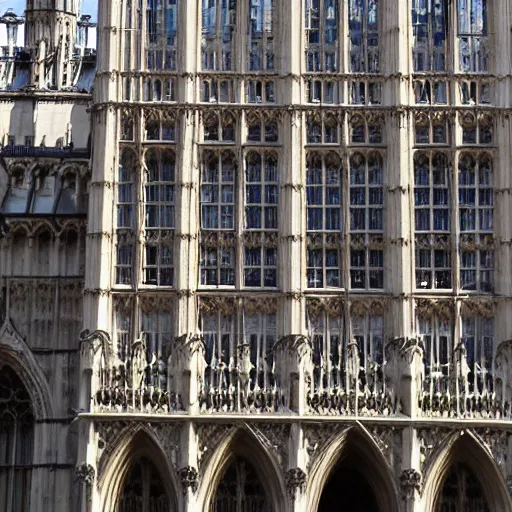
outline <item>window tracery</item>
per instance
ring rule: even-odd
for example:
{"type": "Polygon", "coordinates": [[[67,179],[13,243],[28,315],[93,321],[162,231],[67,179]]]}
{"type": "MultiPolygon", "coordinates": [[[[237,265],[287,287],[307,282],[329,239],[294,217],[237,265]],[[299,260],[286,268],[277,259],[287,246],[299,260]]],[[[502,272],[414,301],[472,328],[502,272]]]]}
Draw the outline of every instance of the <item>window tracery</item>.
{"type": "Polygon", "coordinates": [[[146,77],[143,81],[143,100],[147,102],[171,102],[176,101],[176,94],[175,79],[173,78],[166,79],[160,78],[154,78],[146,77]]]}
{"type": "Polygon", "coordinates": [[[416,243],[416,288],[421,289],[448,289],[452,287],[451,264],[451,254],[449,238],[451,227],[451,181],[450,170],[447,157],[443,153],[437,152],[428,153],[424,152],[415,154],[414,171],[415,221],[416,243]]]}
{"type": "Polygon", "coordinates": [[[275,82],[270,80],[248,80],[246,88],[246,99],[247,103],[276,103],[275,86],[275,82]]]}
{"type": "Polygon", "coordinates": [[[175,142],[176,138],[176,121],[174,115],[168,112],[149,112],[145,117],[145,141],[175,142]]]}
{"type": "Polygon", "coordinates": [[[203,127],[204,139],[205,142],[216,142],[231,143],[235,142],[235,138],[237,125],[235,118],[232,114],[226,113],[218,114],[214,112],[208,112],[204,117],[203,127]]]}
{"type": "Polygon", "coordinates": [[[338,0],[306,0],[305,15],[306,41],[306,70],[309,72],[320,72],[318,71],[334,72],[338,70],[339,48],[339,5],[338,0]]]}
{"type": "Polygon", "coordinates": [[[230,103],[235,102],[235,84],[233,80],[210,78],[203,78],[202,85],[202,92],[201,97],[203,102],[210,103],[230,103]]]}
{"type": "Polygon", "coordinates": [[[159,512],[171,510],[170,505],[170,501],[160,476],[154,465],[147,458],[142,457],[132,465],[123,485],[123,489],[119,501],[119,512],[159,512]]]}
{"type": "Polygon", "coordinates": [[[5,365],[0,370],[0,506],[3,510],[17,512],[29,512],[30,504],[34,441],[34,418],[30,396],[23,384],[11,367],[5,365]]]}
{"type": "Polygon", "coordinates": [[[177,36],[178,0],[147,0],[146,17],[146,32],[147,36],[146,49],[146,65],[148,70],[175,70],[177,57],[177,36]]]}
{"type": "Polygon", "coordinates": [[[254,112],[249,112],[246,119],[247,129],[247,142],[266,143],[279,143],[279,124],[278,119],[270,115],[260,115],[254,112]]]}
{"type": "Polygon", "coordinates": [[[428,71],[446,71],[448,32],[448,6],[446,0],[414,0],[412,8],[412,20],[414,41],[413,50],[414,72],[428,71]]]}
{"type": "Polygon", "coordinates": [[[494,247],[492,241],[493,230],[494,200],[492,158],[484,154],[479,157],[464,152],[459,159],[459,219],[461,236],[460,259],[460,285],[463,290],[475,290],[490,293],[494,292],[494,247]]]}
{"type": "Polygon", "coordinates": [[[237,4],[236,0],[202,0],[202,39],[201,43],[202,59],[202,69],[205,71],[231,71],[233,68],[234,56],[234,42],[236,38],[237,12],[237,4]]]}
{"type": "Polygon", "coordinates": [[[382,126],[383,120],[380,116],[372,114],[364,117],[359,114],[355,114],[349,119],[350,141],[351,144],[379,144],[383,143],[383,135],[382,126]]]}
{"type": "Polygon", "coordinates": [[[458,0],[458,13],[457,32],[459,48],[459,67],[461,72],[487,72],[489,69],[488,24],[487,15],[488,17],[487,0],[458,0]]]}
{"type": "Polygon", "coordinates": [[[484,492],[480,483],[473,473],[465,463],[456,463],[451,468],[445,480],[435,508],[435,512],[441,512],[445,511],[456,512],[474,511],[483,512],[490,512],[489,507],[484,492]]]}
{"type": "Polygon", "coordinates": [[[248,69],[252,71],[274,70],[274,43],[275,39],[274,28],[276,26],[274,0],[249,0],[248,40],[247,41],[248,69]]]}
{"type": "Polygon", "coordinates": [[[117,236],[116,259],[116,284],[132,285],[133,271],[135,260],[135,239],[136,217],[136,172],[137,166],[135,153],[130,149],[125,149],[121,151],[117,180],[117,236]]]}
{"type": "Polygon", "coordinates": [[[307,253],[307,287],[312,288],[341,287],[341,251],[336,240],[330,235],[341,234],[342,218],[342,195],[341,160],[335,152],[325,153],[309,152],[307,156],[306,181],[307,225],[308,244],[307,253]]]}
{"type": "Polygon", "coordinates": [[[226,235],[234,236],[235,230],[235,197],[236,177],[237,173],[235,155],[230,151],[215,152],[208,150],[203,153],[203,166],[201,186],[201,227],[203,231],[201,245],[201,284],[211,286],[228,285],[233,286],[235,282],[235,255],[234,238],[228,239],[226,235]],[[222,231],[222,237],[208,236],[208,232],[219,232],[222,231]]]}
{"type": "Polygon", "coordinates": [[[447,82],[443,80],[434,80],[421,78],[414,81],[414,86],[415,102],[419,104],[428,104],[433,105],[437,104],[444,105],[449,103],[449,90],[447,82]]]}
{"type": "Polygon", "coordinates": [[[255,471],[250,463],[247,459],[238,456],[233,458],[230,464],[226,470],[218,486],[209,512],[252,512],[254,509],[262,512],[271,512],[272,508],[267,500],[265,491],[255,471]]]}
{"type": "Polygon", "coordinates": [[[350,71],[360,73],[377,73],[379,70],[379,9],[377,0],[349,0],[348,11],[349,34],[350,48],[350,71]]]}
{"type": "Polygon", "coordinates": [[[314,78],[306,79],[306,99],[309,103],[320,104],[333,104],[340,103],[342,97],[341,92],[342,88],[340,89],[339,83],[332,80],[314,78]]]}
{"type": "Polygon", "coordinates": [[[278,202],[279,192],[278,159],[276,152],[261,152],[251,151],[246,158],[246,188],[245,227],[247,233],[252,232],[255,236],[245,237],[244,252],[244,286],[249,287],[277,287],[278,250],[276,243],[269,240],[269,231],[276,231],[278,227],[278,202]]]}
{"type": "Polygon", "coordinates": [[[308,115],[306,120],[307,142],[310,144],[339,144],[340,136],[340,129],[339,122],[336,115],[328,113],[324,113],[316,112],[316,113],[308,115]]]}
{"type": "Polygon", "coordinates": [[[173,252],[175,220],[175,155],[173,151],[151,149],[146,153],[145,162],[146,172],[144,205],[145,211],[145,244],[144,283],[162,286],[173,286],[173,252]]]}
{"type": "Polygon", "coordinates": [[[384,252],[382,243],[375,243],[374,235],[382,235],[383,231],[384,202],[383,189],[384,171],[381,156],[377,153],[370,153],[367,157],[361,153],[354,153],[350,158],[350,183],[349,187],[351,248],[350,253],[350,285],[352,289],[382,289],[384,285],[384,252]]]}

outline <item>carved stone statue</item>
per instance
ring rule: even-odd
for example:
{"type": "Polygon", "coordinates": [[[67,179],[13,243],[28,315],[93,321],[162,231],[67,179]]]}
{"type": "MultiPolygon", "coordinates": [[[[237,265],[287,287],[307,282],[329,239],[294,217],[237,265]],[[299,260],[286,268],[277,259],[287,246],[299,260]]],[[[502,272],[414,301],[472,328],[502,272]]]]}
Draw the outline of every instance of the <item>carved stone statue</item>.
{"type": "Polygon", "coordinates": [[[134,342],[132,346],[131,357],[131,376],[132,386],[133,390],[141,389],[143,384],[144,379],[144,375],[147,367],[146,348],[144,340],[139,339],[134,342]]]}

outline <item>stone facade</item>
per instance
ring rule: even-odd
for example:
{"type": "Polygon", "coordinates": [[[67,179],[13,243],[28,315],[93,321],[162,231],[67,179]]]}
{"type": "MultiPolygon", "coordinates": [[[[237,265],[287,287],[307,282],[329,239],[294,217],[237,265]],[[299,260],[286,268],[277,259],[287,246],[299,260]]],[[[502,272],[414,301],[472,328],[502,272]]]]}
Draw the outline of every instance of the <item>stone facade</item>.
{"type": "MultiPolygon", "coordinates": [[[[30,501],[14,510],[68,510],[76,505],[82,512],[247,511],[373,510],[382,512],[507,511],[512,510],[512,342],[510,180],[512,14],[506,0],[401,3],[372,0],[124,0],[100,3],[94,91],[87,88],[94,59],[84,42],[91,19],[77,16],[76,6],[27,5],[26,49],[16,50],[12,35],[2,63],[2,190],[0,382],[0,406],[13,415],[33,442],[21,464],[30,477],[30,501]],[[76,50],[69,51],[78,31],[76,50]]],[[[21,498],[13,458],[0,462],[0,498],[10,505],[21,498]]],[[[23,20],[7,12],[2,20],[12,32],[23,20]]]]}

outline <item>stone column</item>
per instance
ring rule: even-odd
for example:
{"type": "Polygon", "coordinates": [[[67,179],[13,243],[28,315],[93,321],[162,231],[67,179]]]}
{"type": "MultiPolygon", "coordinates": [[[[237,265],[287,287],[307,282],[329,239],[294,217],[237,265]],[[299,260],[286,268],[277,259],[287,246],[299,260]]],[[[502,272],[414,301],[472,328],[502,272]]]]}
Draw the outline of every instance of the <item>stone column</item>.
{"type": "MultiPolygon", "coordinates": [[[[305,316],[305,302],[304,297],[305,253],[306,209],[304,169],[305,165],[303,116],[300,110],[284,114],[281,126],[282,130],[283,151],[280,157],[280,206],[279,210],[280,232],[280,285],[285,296],[282,302],[280,331],[282,335],[302,335],[306,333],[304,320],[305,316]]],[[[303,17],[302,3],[298,0],[282,1],[280,7],[281,21],[279,25],[281,32],[281,62],[280,85],[278,91],[278,98],[284,104],[299,104],[303,102],[303,86],[300,76],[302,66],[304,49],[303,40],[303,17]]]]}
{"type": "Polygon", "coordinates": [[[198,509],[200,505],[197,501],[198,477],[198,444],[197,437],[194,426],[190,421],[184,424],[181,432],[180,447],[180,457],[178,475],[181,484],[182,492],[182,498],[178,497],[179,507],[180,512],[192,512],[198,509]]]}

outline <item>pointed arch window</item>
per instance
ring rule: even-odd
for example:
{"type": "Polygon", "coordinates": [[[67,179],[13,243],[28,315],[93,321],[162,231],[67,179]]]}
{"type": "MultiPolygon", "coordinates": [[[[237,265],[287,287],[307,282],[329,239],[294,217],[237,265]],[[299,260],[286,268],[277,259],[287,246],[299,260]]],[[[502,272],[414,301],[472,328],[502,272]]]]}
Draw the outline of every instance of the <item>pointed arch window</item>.
{"type": "Polygon", "coordinates": [[[0,371],[0,509],[13,512],[29,512],[30,506],[30,493],[32,470],[34,435],[34,417],[30,397],[25,387],[14,371],[8,366],[4,366],[0,371]]]}
{"type": "Polygon", "coordinates": [[[272,508],[268,502],[265,491],[254,469],[247,459],[240,457],[234,458],[224,474],[218,487],[209,512],[271,512],[272,508]]]}
{"type": "Polygon", "coordinates": [[[160,512],[172,510],[169,498],[166,492],[164,484],[154,465],[147,458],[140,458],[132,467],[125,481],[122,493],[119,502],[119,512],[160,512]]]}

